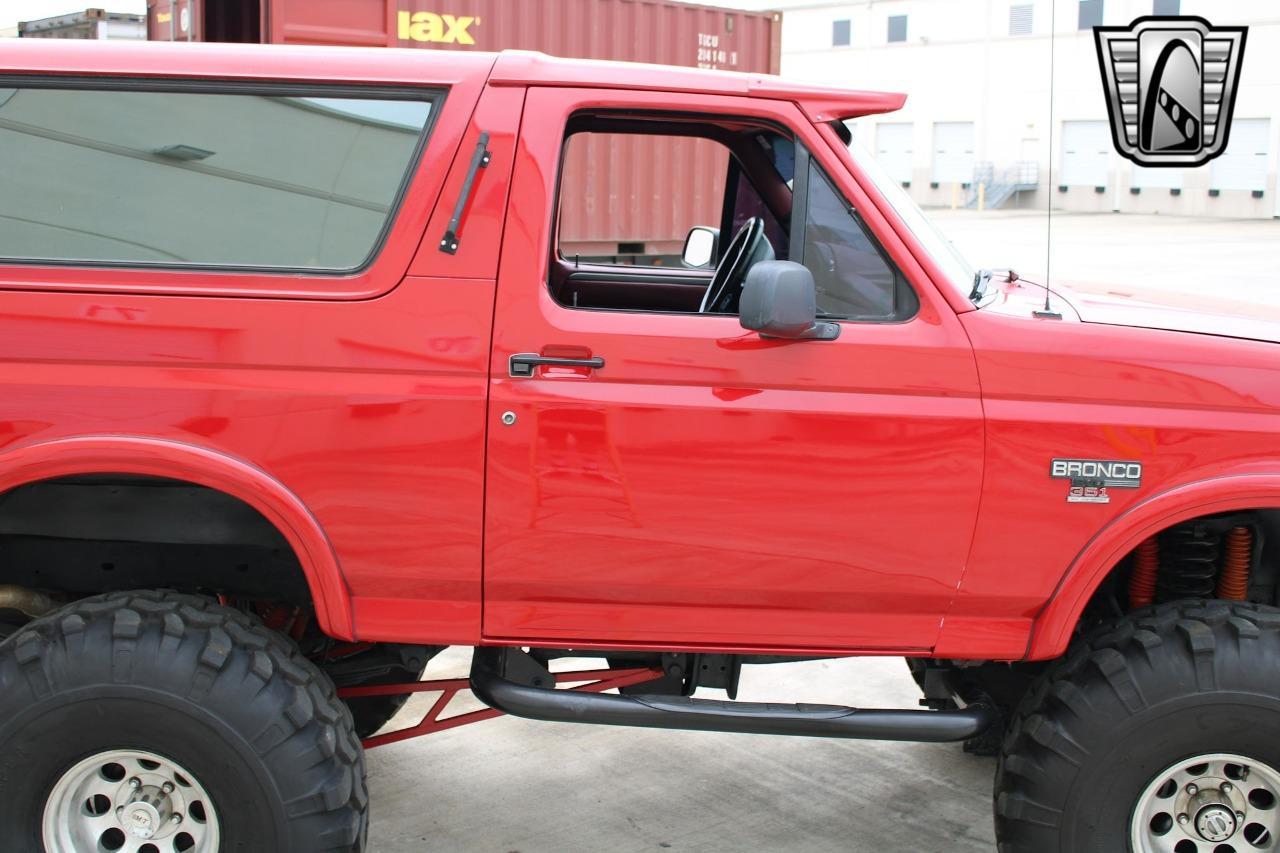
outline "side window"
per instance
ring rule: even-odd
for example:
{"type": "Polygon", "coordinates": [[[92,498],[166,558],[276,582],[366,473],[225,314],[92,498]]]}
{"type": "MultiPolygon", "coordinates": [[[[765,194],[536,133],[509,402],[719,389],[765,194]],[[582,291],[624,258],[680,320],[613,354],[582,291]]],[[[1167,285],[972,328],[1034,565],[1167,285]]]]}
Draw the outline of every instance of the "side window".
{"type": "Polygon", "coordinates": [[[59,86],[0,88],[0,163],[23,165],[0,171],[0,261],[250,268],[346,273],[361,268],[376,254],[425,140],[439,92],[238,88],[224,93],[65,88],[59,86]]]}
{"type": "Polygon", "coordinates": [[[548,273],[548,291],[562,305],[570,308],[665,313],[735,313],[742,265],[723,265],[730,248],[745,263],[788,256],[796,149],[791,139],[749,120],[727,117],[585,113],[569,118],[560,165],[556,227],[548,273]],[[742,230],[746,220],[762,219],[763,231],[742,230]],[[684,256],[686,238],[701,248],[684,256]]]}
{"type": "Polygon", "coordinates": [[[813,274],[817,290],[817,304],[820,314],[831,318],[876,321],[902,320],[913,315],[918,306],[915,294],[867,233],[854,213],[816,162],[809,160],[805,196],[807,202],[803,224],[804,231],[802,261],[813,274]]]}
{"type": "Polygon", "coordinates": [[[560,181],[558,249],[560,258],[600,264],[678,266],[686,234],[695,226],[719,228],[723,209],[729,152],[724,145],[711,139],[661,134],[606,132],[578,132],[566,140],[560,181]]]}

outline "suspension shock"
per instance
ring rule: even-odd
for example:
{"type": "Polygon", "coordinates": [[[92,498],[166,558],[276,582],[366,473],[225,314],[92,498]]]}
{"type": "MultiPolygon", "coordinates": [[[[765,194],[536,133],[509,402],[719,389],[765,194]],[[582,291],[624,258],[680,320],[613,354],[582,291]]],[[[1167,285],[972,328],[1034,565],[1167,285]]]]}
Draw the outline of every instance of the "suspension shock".
{"type": "Polygon", "coordinates": [[[1153,601],[1156,587],[1159,564],[1159,551],[1157,538],[1153,536],[1141,542],[1135,550],[1134,562],[1129,584],[1129,600],[1131,609],[1138,609],[1150,605],[1153,601]]]}
{"type": "Polygon", "coordinates": [[[1247,597],[1253,545],[1253,534],[1249,528],[1242,526],[1235,526],[1227,533],[1223,559],[1223,564],[1216,590],[1218,598],[1242,601],[1247,597]]]}
{"type": "Polygon", "coordinates": [[[1130,609],[1138,609],[1156,602],[1198,598],[1215,598],[1240,601],[1247,600],[1256,538],[1255,528],[1237,519],[1195,521],[1168,529],[1141,542],[1133,551],[1128,583],[1130,609]]]}

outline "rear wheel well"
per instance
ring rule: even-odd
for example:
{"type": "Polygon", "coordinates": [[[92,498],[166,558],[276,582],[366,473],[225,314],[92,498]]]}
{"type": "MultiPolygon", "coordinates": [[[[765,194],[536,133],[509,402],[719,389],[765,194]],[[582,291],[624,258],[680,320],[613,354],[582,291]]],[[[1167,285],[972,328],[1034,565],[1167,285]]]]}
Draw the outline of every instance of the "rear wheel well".
{"type": "Polygon", "coordinates": [[[0,583],[38,589],[69,598],[118,590],[159,588],[311,607],[312,601],[306,575],[293,548],[281,532],[254,507],[225,492],[184,481],[148,476],[102,474],[55,478],[26,484],[0,494],[0,583]]]}
{"type": "MultiPolygon", "coordinates": [[[[106,593],[128,593],[144,599],[181,593],[203,596],[259,619],[266,628],[286,636],[339,687],[416,681],[441,647],[368,642],[343,642],[326,634],[317,619],[306,573],[290,541],[265,515],[242,499],[220,490],[178,479],[122,474],[65,476],[28,483],[0,494],[0,641],[32,619],[85,597],[106,593]]],[[[368,736],[387,722],[407,698],[407,694],[349,700],[359,735],[368,736]]]]}

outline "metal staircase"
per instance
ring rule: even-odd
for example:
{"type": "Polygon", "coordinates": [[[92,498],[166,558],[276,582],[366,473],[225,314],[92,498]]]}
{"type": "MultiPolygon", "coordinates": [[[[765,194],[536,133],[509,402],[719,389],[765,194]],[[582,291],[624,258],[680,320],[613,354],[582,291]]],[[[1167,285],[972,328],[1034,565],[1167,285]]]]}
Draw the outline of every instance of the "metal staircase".
{"type": "Polygon", "coordinates": [[[1010,198],[1020,192],[1034,190],[1039,185],[1038,163],[1034,161],[1020,161],[1012,166],[998,172],[992,162],[982,162],[975,165],[974,178],[969,187],[964,206],[970,209],[978,208],[980,195],[979,187],[983,187],[984,199],[984,207],[988,209],[998,209],[1010,198]]]}

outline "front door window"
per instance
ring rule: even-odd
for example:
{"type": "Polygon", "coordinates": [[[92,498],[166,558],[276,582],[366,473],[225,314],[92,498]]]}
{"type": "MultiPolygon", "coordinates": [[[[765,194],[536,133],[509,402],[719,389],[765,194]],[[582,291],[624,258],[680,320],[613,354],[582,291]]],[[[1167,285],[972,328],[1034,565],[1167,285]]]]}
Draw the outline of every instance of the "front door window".
{"type": "Polygon", "coordinates": [[[914,295],[901,276],[870,237],[851,208],[818,165],[809,158],[804,227],[803,262],[813,274],[817,290],[817,305],[820,314],[828,318],[864,320],[896,320],[910,316],[916,308],[914,295]]]}
{"type": "Polygon", "coordinates": [[[817,162],[794,139],[769,127],[740,121],[593,115],[571,119],[559,177],[557,231],[549,287],[559,303],[571,308],[690,313],[736,313],[736,300],[729,297],[710,307],[703,298],[725,253],[748,224],[760,220],[763,236],[751,259],[797,260],[814,274],[819,312],[827,319],[874,322],[903,320],[913,315],[918,304],[913,292],[817,162]],[[682,265],[680,251],[688,233],[696,227],[719,232],[711,264],[701,269],[682,265]]]}

